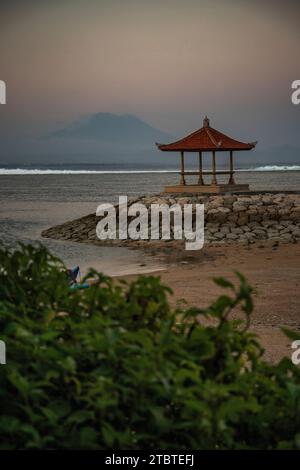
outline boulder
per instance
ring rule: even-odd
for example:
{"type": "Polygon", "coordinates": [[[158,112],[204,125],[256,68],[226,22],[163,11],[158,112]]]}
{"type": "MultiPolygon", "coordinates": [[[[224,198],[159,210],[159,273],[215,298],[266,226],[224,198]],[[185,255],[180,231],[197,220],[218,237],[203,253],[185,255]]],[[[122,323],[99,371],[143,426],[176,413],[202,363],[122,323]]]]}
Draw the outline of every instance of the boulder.
{"type": "Polygon", "coordinates": [[[226,239],[233,240],[235,240],[239,238],[239,236],[237,234],[233,233],[227,233],[226,235],[226,239]]]}

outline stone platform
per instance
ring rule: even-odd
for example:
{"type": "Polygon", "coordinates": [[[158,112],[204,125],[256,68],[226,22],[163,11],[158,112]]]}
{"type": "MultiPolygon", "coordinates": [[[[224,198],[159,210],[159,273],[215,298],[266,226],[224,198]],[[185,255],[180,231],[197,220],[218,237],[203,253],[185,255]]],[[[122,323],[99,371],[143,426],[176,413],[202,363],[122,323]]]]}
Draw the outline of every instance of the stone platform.
{"type": "Polygon", "coordinates": [[[203,185],[183,185],[167,186],[163,189],[165,193],[180,194],[184,193],[189,194],[224,194],[229,193],[244,192],[249,191],[249,184],[223,184],[211,185],[205,184],[203,185]]]}

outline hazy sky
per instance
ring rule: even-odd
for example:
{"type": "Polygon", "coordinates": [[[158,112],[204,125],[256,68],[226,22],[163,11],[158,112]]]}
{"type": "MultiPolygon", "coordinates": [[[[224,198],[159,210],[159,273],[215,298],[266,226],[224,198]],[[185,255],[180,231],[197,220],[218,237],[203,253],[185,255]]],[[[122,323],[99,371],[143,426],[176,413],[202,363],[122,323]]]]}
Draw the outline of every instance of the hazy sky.
{"type": "Polygon", "coordinates": [[[201,127],[204,114],[211,116],[212,125],[237,137],[252,140],[258,139],[262,146],[286,144],[299,145],[300,106],[291,105],[291,81],[300,78],[300,1],[284,0],[68,0],[0,1],[0,79],[7,81],[8,104],[0,107],[0,127],[7,132],[22,127],[29,133],[37,133],[47,128],[52,129],[80,116],[100,111],[136,114],[153,125],[180,137],[187,132],[201,127]]]}

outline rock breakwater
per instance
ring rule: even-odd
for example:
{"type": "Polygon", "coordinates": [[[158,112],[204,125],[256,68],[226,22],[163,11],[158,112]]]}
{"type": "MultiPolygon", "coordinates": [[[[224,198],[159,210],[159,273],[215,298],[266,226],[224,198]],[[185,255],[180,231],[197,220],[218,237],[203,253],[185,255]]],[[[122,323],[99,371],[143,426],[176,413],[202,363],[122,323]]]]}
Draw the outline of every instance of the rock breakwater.
{"type": "MultiPolygon", "coordinates": [[[[275,243],[297,243],[300,239],[300,194],[287,193],[263,193],[259,194],[235,195],[207,195],[191,196],[165,195],[143,196],[137,199],[129,201],[128,205],[138,202],[149,208],[153,204],[178,204],[182,205],[189,204],[203,203],[205,207],[205,244],[217,244],[215,245],[238,243],[249,244],[265,240],[273,241],[275,243]]],[[[134,246],[168,246],[181,245],[182,241],[172,240],[168,241],[136,240],[114,240],[100,241],[96,235],[96,226],[100,218],[93,213],[84,217],[44,230],[41,235],[48,238],[103,245],[134,246]]]]}

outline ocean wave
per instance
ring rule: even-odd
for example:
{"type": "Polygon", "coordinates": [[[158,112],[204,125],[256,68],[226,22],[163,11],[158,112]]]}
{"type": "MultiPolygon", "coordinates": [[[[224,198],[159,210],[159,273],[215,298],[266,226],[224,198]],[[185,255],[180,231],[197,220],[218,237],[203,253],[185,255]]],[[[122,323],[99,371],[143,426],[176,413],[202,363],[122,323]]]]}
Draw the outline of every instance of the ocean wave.
{"type": "Polygon", "coordinates": [[[24,169],[18,168],[14,169],[0,168],[0,175],[61,175],[65,175],[69,174],[73,175],[88,174],[136,174],[159,173],[178,173],[178,170],[82,170],[72,170],[66,169],[62,170],[48,169],[24,169]]]}
{"type": "MultiPolygon", "coordinates": [[[[178,173],[179,169],[152,169],[122,170],[96,170],[80,169],[76,170],[70,169],[57,169],[11,168],[0,168],[0,175],[62,175],[99,174],[155,174],[178,173]]],[[[261,172],[284,171],[300,171],[300,165],[267,165],[253,168],[237,169],[234,171],[239,172],[261,172]]]]}
{"type": "Polygon", "coordinates": [[[300,166],[298,165],[265,165],[267,166],[254,167],[256,168],[240,169],[236,171],[249,171],[247,172],[254,171],[260,171],[264,172],[269,171],[300,171],[300,166]]]}

